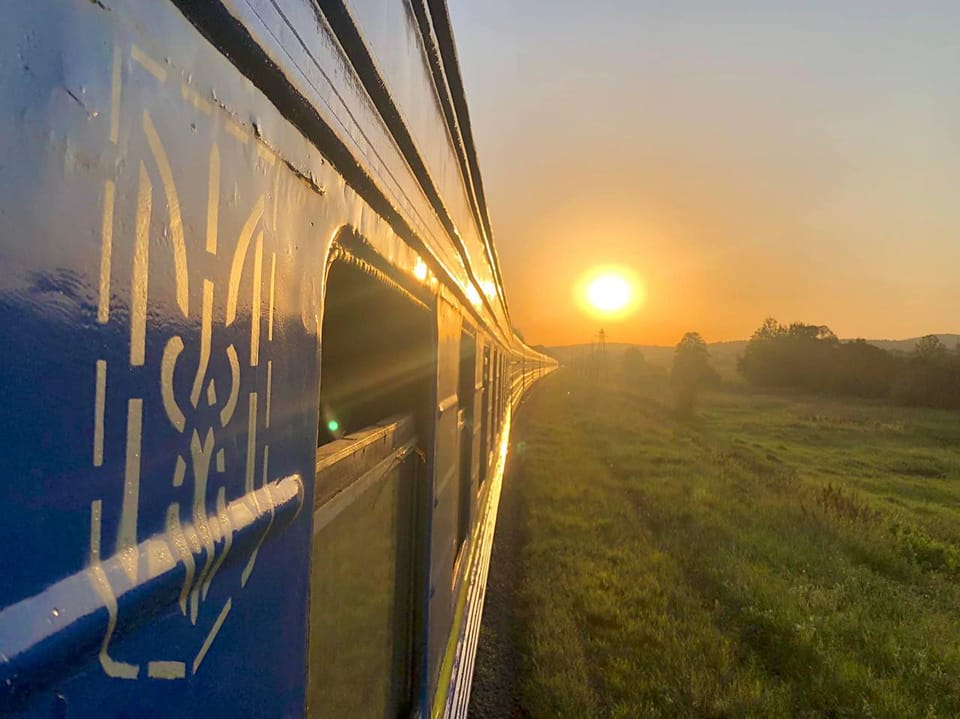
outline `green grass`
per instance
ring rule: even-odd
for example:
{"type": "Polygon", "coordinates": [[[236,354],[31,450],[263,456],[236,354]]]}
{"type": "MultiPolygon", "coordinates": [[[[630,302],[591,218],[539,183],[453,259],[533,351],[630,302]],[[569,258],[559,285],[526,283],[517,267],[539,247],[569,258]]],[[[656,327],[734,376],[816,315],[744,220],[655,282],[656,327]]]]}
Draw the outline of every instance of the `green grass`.
{"type": "Polygon", "coordinates": [[[563,370],[537,389],[519,416],[508,480],[520,483],[524,518],[523,575],[519,597],[522,702],[533,717],[780,717],[960,717],[960,414],[930,410],[910,410],[861,401],[723,393],[704,396],[693,420],[677,420],[660,389],[593,384],[563,370]]]}

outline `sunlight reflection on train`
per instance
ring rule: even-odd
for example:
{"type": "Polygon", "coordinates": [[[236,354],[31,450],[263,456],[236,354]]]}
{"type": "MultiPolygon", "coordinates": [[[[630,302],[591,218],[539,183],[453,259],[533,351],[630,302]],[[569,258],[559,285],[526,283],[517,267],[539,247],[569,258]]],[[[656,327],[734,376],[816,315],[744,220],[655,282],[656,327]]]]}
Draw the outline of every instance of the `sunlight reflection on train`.
{"type": "Polygon", "coordinates": [[[413,272],[414,276],[418,281],[423,282],[427,279],[428,273],[428,267],[420,257],[417,257],[413,272]]]}
{"type": "Polygon", "coordinates": [[[481,303],[481,297],[479,293],[475,287],[471,284],[466,286],[465,291],[467,297],[471,304],[475,307],[479,307],[481,303]]]}

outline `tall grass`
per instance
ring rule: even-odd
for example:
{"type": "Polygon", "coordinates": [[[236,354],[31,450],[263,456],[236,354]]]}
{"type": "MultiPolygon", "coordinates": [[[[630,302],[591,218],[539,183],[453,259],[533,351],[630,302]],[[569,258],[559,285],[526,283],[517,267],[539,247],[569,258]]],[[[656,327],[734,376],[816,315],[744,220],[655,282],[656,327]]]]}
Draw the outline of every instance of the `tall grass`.
{"type": "Polygon", "coordinates": [[[958,717],[960,706],[960,416],[942,411],[898,409],[868,402],[718,393],[707,397],[693,420],[676,420],[659,388],[593,384],[563,371],[537,390],[519,417],[510,481],[520,483],[524,521],[523,577],[519,590],[524,708],[534,717],[728,717],[751,716],[846,717],[958,717]]]}

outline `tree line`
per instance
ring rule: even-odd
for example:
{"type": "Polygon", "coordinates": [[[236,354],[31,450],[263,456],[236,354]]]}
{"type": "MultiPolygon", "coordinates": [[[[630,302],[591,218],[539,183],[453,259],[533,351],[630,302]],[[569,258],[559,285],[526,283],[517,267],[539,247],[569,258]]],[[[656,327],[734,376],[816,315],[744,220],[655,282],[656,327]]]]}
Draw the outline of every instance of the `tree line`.
{"type": "Polygon", "coordinates": [[[753,334],[738,362],[738,370],[748,382],[759,387],[796,389],[808,392],[874,398],[888,398],[903,405],[960,409],[960,345],[950,350],[935,334],[920,338],[912,352],[892,352],[862,340],[842,341],[826,326],[796,322],[784,325],[769,317],[753,334]]]}

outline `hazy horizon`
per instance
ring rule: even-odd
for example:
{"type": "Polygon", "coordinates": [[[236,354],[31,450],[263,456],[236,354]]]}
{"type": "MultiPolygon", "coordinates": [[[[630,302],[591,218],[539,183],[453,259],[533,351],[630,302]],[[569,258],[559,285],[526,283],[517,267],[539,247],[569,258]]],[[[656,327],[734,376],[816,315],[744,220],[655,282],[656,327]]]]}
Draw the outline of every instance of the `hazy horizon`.
{"type": "Polygon", "coordinates": [[[673,344],[689,329],[712,341],[747,339],[766,316],[829,325],[839,336],[900,338],[960,329],[956,309],[960,301],[960,206],[955,197],[960,178],[960,7],[943,3],[734,3],[721,10],[706,2],[674,4],[610,0],[597,4],[451,0],[450,5],[492,220],[513,321],[530,343],[551,345],[585,343],[603,325],[609,337],[632,343],[673,344]],[[647,302],[620,324],[586,317],[576,306],[573,289],[583,273],[600,264],[621,264],[641,278],[647,302]]]}
{"type": "MultiPolygon", "coordinates": [[[[919,335],[913,335],[899,338],[889,337],[840,336],[839,340],[843,342],[859,340],[863,340],[869,343],[903,343],[914,342],[925,336],[932,335],[941,339],[946,338],[960,345],[960,332],[932,332],[919,335]]],[[[620,340],[615,337],[611,338],[605,329],[605,342],[609,345],[624,345],[673,348],[676,343],[635,342],[620,340]]],[[[716,340],[704,338],[708,345],[745,343],[749,342],[750,336],[739,338],[716,340]]],[[[535,343],[547,347],[565,347],[589,345],[596,341],[596,336],[580,342],[557,344],[551,344],[535,343]]],[[[953,349],[953,345],[947,344],[948,349],[953,349]]]]}

